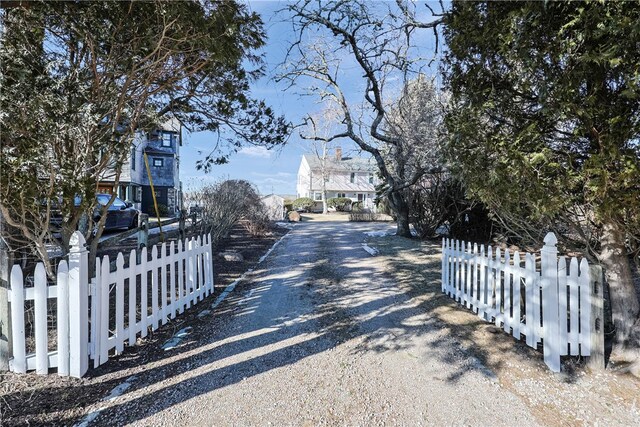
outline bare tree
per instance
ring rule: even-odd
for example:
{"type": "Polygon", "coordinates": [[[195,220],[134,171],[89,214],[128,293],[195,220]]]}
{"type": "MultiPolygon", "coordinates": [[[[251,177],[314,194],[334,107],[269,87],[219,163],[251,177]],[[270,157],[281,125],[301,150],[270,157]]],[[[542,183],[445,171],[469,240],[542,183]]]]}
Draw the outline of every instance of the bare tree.
{"type": "Polygon", "coordinates": [[[432,31],[435,38],[435,53],[438,48],[438,27],[443,19],[427,4],[421,12],[413,2],[399,0],[394,3],[337,0],[324,2],[301,0],[287,7],[297,38],[290,48],[280,80],[288,81],[290,85],[304,86],[307,93],[315,94],[321,101],[331,102],[339,107],[341,114],[339,122],[340,130],[328,136],[316,134],[312,129],[305,137],[312,140],[330,142],[346,137],[374,157],[385,185],[383,194],[397,218],[397,234],[406,237],[411,235],[409,225],[409,203],[404,190],[418,181],[425,173],[424,165],[417,165],[404,173],[400,168],[391,166],[386,155],[404,155],[404,148],[409,146],[406,136],[395,133],[388,126],[389,107],[411,80],[415,79],[430,61],[421,55],[424,50],[417,47],[415,37],[424,31],[432,31]],[[362,76],[363,89],[355,99],[348,91],[355,86],[344,74],[348,68],[350,77],[362,76]]]}

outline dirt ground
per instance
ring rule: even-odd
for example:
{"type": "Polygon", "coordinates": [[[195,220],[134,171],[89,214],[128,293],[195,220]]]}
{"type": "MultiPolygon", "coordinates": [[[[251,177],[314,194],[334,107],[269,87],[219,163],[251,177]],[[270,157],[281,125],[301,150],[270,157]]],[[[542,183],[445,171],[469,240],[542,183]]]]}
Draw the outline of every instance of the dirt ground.
{"type": "MultiPolygon", "coordinates": [[[[378,251],[370,257],[361,245],[367,224],[340,224],[315,217],[294,229],[267,261],[257,268],[214,315],[199,321],[196,316],[210,304],[202,303],[178,318],[79,380],[50,376],[4,374],[0,379],[0,425],[73,425],[126,378],[137,375],[137,384],[97,418],[95,425],[121,425],[129,422],[141,425],[267,425],[267,421],[277,421],[272,425],[480,425],[617,426],[640,425],[640,381],[614,369],[590,373],[578,359],[565,358],[561,375],[551,373],[543,362],[542,354],[516,341],[440,292],[440,243],[386,236],[365,238],[367,246],[378,251]],[[169,355],[159,348],[175,331],[192,324],[195,330],[181,349],[169,355]]],[[[243,263],[226,263],[216,257],[216,294],[255,263],[286,230],[280,229],[267,239],[251,240],[239,226],[218,249],[237,249],[246,257],[243,263]]]]}
{"type": "Polygon", "coordinates": [[[640,425],[640,380],[610,364],[606,371],[590,372],[581,359],[574,357],[563,358],[562,372],[554,375],[544,364],[542,354],[504,333],[493,325],[480,319],[473,313],[442,293],[440,287],[441,254],[440,242],[423,242],[390,236],[369,238],[368,244],[390,259],[396,279],[405,286],[421,301],[421,307],[442,322],[443,327],[460,342],[464,351],[474,354],[480,363],[497,375],[500,385],[519,397],[527,404],[539,423],[550,426],[609,425],[615,426],[640,425]]]}
{"type": "MultiPolygon", "coordinates": [[[[81,379],[58,377],[55,373],[45,376],[41,376],[31,373],[20,375],[10,373],[0,373],[0,426],[29,425],[72,425],[84,415],[87,407],[103,398],[126,377],[129,368],[162,359],[165,355],[159,347],[177,331],[193,322],[199,312],[213,302],[223,289],[254,265],[280,237],[289,231],[284,228],[274,226],[269,235],[259,238],[251,237],[240,222],[231,231],[228,237],[219,242],[214,249],[214,255],[227,250],[235,250],[242,254],[244,261],[236,262],[225,261],[220,255],[214,257],[214,277],[215,289],[214,294],[166,325],[149,334],[145,339],[139,339],[136,347],[127,347],[122,355],[111,357],[109,362],[96,369],[90,369],[87,375],[81,379]]],[[[127,251],[136,246],[134,240],[120,247],[102,251],[100,255],[108,254],[114,258],[119,250],[127,251]]]]}

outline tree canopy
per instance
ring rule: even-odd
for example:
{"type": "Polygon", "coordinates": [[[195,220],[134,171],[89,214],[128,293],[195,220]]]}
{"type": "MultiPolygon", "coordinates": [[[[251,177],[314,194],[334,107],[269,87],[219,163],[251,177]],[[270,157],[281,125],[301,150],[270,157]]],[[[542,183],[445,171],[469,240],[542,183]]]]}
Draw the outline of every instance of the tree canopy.
{"type": "Polygon", "coordinates": [[[554,229],[568,242],[581,245],[593,259],[598,259],[605,268],[611,291],[614,321],[619,342],[640,341],[633,331],[638,329],[639,304],[630,275],[627,243],[640,237],[639,217],[640,207],[640,24],[640,5],[636,2],[455,2],[445,20],[445,37],[448,48],[444,60],[446,80],[452,95],[452,104],[446,119],[451,138],[449,154],[469,189],[492,209],[509,229],[521,239],[541,240],[541,233],[554,229]]]}
{"type": "Polygon", "coordinates": [[[80,218],[94,203],[97,182],[107,168],[118,172],[128,155],[135,132],[151,130],[168,115],[175,117],[190,131],[214,131],[210,153],[198,163],[200,168],[209,169],[213,164],[226,162],[230,154],[246,143],[271,147],[285,143],[290,125],[262,101],[250,97],[250,82],[262,74],[262,60],[257,51],[264,45],[265,35],[260,17],[238,2],[190,1],[173,2],[157,0],[146,2],[34,2],[2,5],[3,30],[0,51],[1,72],[0,77],[0,127],[1,143],[0,206],[4,219],[26,237],[26,245],[32,247],[42,259],[47,257],[43,242],[48,230],[48,218],[54,200],[66,214],[67,236],[75,229],[80,218]],[[82,196],[83,203],[79,207],[74,204],[74,196],[82,196]]]}

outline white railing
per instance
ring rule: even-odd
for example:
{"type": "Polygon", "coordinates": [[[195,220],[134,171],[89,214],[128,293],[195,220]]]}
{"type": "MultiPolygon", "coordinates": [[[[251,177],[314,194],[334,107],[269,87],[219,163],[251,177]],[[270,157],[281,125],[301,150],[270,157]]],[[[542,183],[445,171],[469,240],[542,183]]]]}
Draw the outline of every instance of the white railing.
{"type": "Polygon", "coordinates": [[[149,326],[153,331],[213,292],[213,268],[210,235],[195,239],[162,245],[159,252],[156,246],[152,248],[150,261],[145,247],[139,254],[134,250],[130,252],[128,266],[124,266],[124,254],[118,253],[113,272],[108,255],[96,261],[96,276],[88,281],[88,257],[83,236],[79,233],[73,233],[69,262],[61,261],[58,266],[56,284],[49,287],[43,264],[36,265],[32,287],[25,287],[22,269],[18,265],[12,267],[9,297],[11,308],[13,358],[9,361],[11,370],[20,373],[35,369],[37,374],[46,374],[50,368],[58,367],[58,375],[80,377],[88,370],[89,358],[93,359],[94,368],[106,362],[112,348],[117,355],[124,350],[125,341],[130,346],[135,345],[138,336],[146,337],[149,326]],[[33,301],[33,330],[35,351],[27,355],[25,324],[26,301],[33,301]],[[55,323],[57,350],[48,351],[48,323],[55,323]],[[47,309],[49,299],[56,301],[56,313],[53,317],[47,309]]]}
{"type": "Polygon", "coordinates": [[[539,272],[534,254],[516,252],[511,255],[508,249],[503,252],[498,248],[487,247],[443,238],[442,249],[442,291],[486,321],[492,322],[518,340],[524,335],[528,346],[535,348],[542,341],[545,362],[554,373],[560,371],[560,356],[569,355],[590,356],[593,346],[599,353],[603,348],[602,307],[602,291],[597,278],[593,277],[586,259],[571,258],[567,266],[567,259],[563,256],[558,259],[555,234],[549,233],[545,238],[545,244],[541,251],[539,272]]]}

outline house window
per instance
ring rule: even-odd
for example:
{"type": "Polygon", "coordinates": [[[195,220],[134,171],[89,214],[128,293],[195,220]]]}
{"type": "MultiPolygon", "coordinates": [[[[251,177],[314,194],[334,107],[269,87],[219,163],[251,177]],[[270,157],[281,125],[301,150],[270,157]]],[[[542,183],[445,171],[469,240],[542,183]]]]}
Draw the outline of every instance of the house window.
{"type": "Polygon", "coordinates": [[[315,192],[314,195],[314,200],[316,201],[320,201],[324,200],[322,198],[322,193],[320,192],[315,192]]]}
{"type": "Polygon", "coordinates": [[[163,133],[162,136],[162,146],[165,147],[172,147],[172,136],[174,136],[170,133],[163,133]]]}
{"type": "Polygon", "coordinates": [[[369,173],[369,175],[368,179],[370,184],[373,184],[374,182],[374,177],[373,173],[369,173]]]}
{"type": "Polygon", "coordinates": [[[366,194],[360,193],[358,193],[357,196],[358,201],[361,202],[365,200],[366,200],[366,194]]]}
{"type": "Polygon", "coordinates": [[[340,198],[346,198],[346,193],[337,193],[337,197],[340,198]]]}
{"type": "Polygon", "coordinates": [[[154,158],[153,161],[153,166],[156,167],[163,167],[164,165],[164,159],[160,158],[154,158]]]}
{"type": "Polygon", "coordinates": [[[350,175],[350,183],[355,183],[355,173],[352,172],[350,175]]]}
{"type": "Polygon", "coordinates": [[[134,146],[131,151],[131,170],[136,170],[136,150],[134,146]]]}

